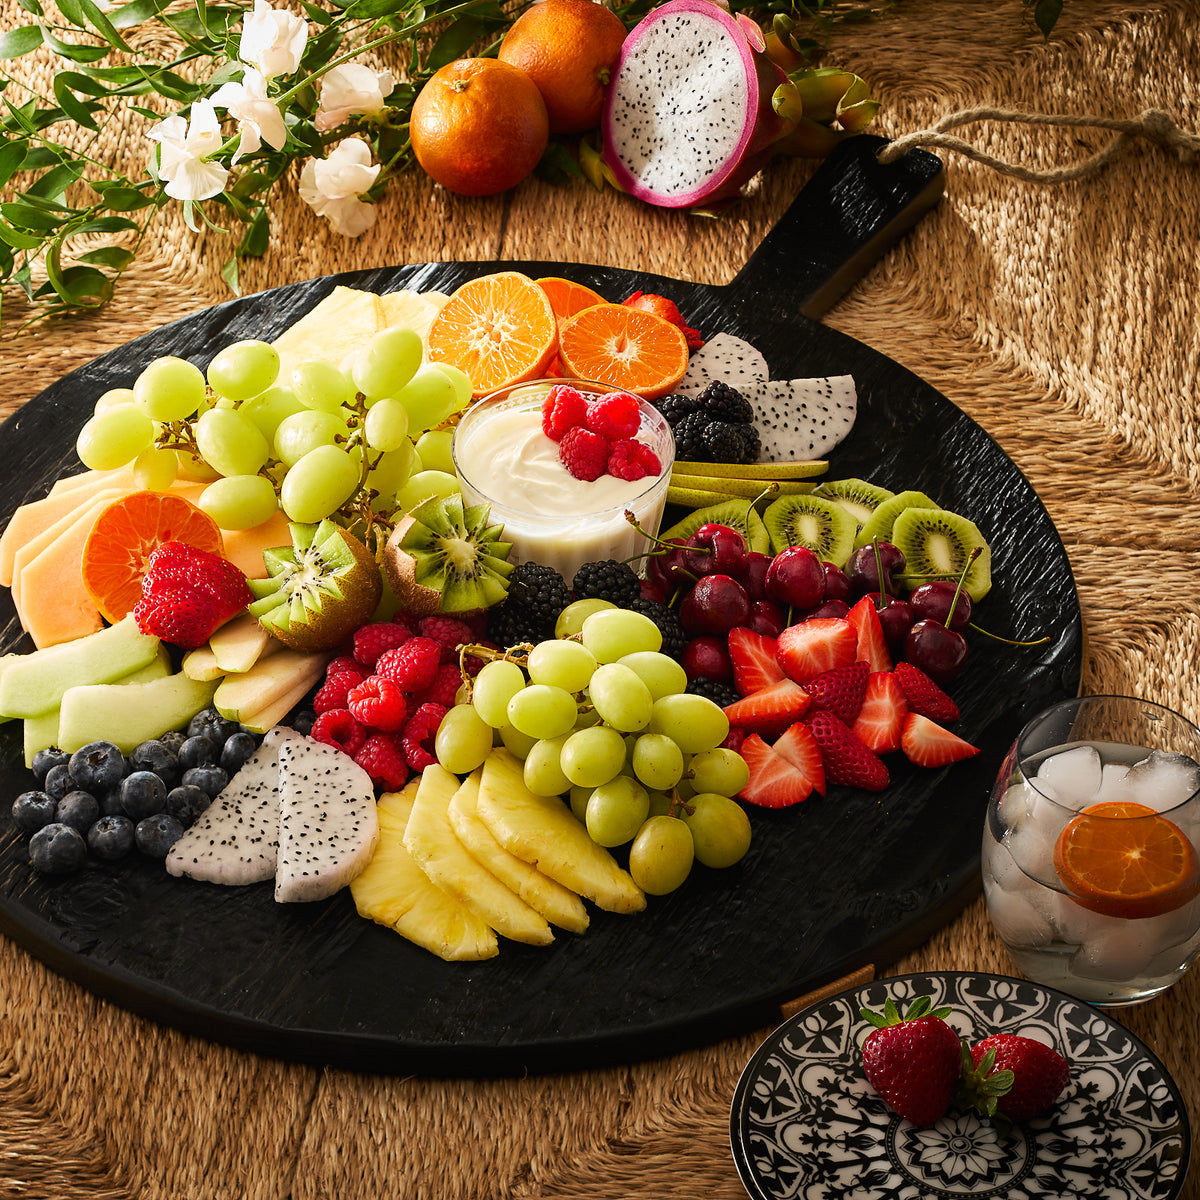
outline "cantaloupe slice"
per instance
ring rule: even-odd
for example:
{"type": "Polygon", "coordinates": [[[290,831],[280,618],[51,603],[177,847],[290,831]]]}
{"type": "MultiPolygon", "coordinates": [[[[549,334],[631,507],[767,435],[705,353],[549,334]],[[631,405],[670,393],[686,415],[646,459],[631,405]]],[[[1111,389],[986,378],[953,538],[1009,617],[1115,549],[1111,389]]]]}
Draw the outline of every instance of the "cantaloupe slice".
{"type": "Polygon", "coordinates": [[[224,556],[249,578],[265,578],[268,574],[262,558],[263,550],[283,546],[291,546],[290,524],[281,510],[267,521],[256,527],[246,530],[221,530],[224,546],[224,556]]]}
{"type": "Polygon", "coordinates": [[[134,487],[135,483],[132,466],[125,466],[115,470],[105,471],[88,470],[78,474],[61,478],[52,485],[48,494],[52,496],[76,489],[89,488],[96,490],[108,487],[134,487]]]}

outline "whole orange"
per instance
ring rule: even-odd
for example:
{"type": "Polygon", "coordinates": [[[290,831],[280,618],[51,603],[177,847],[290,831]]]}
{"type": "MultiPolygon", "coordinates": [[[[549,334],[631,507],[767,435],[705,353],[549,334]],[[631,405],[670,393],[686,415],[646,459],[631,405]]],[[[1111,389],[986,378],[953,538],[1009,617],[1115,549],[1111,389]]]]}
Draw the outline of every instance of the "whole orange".
{"type": "Polygon", "coordinates": [[[546,107],[536,86],[527,74],[513,65],[489,58],[467,58],[450,63],[438,70],[420,91],[412,107],[410,129],[412,148],[420,166],[436,181],[454,193],[469,196],[489,196],[516,186],[534,169],[548,145],[549,131],[546,107]]]}
{"type": "Polygon", "coordinates": [[[627,32],[620,18],[596,0],[543,0],[526,10],[514,23],[502,41],[498,59],[523,69],[533,80],[544,99],[549,115],[551,133],[578,133],[598,126],[605,92],[627,32]]]}

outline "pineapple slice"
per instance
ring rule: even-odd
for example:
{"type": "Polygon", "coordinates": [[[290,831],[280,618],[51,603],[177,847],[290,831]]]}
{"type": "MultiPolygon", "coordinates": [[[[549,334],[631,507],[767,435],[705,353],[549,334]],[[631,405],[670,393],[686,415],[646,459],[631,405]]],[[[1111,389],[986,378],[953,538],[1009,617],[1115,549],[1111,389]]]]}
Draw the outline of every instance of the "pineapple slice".
{"type": "Polygon", "coordinates": [[[514,940],[536,945],[546,945],[554,939],[548,922],[481,864],[457,839],[449,819],[448,806],[460,785],[458,777],[435,762],[423,770],[404,835],[404,845],[413,860],[433,882],[459,901],[476,911],[497,933],[514,940]]]}
{"type": "Polygon", "coordinates": [[[558,797],[538,797],[525,786],[521,764],[506,748],[493,748],[483,765],[477,806],[480,817],[503,847],[555,880],[610,912],[631,913],[645,909],[645,895],[605,849],[592,841],[585,827],[558,797]]]}
{"type": "Polygon", "coordinates": [[[477,770],[464,780],[449,803],[449,817],[451,825],[460,842],[493,874],[549,922],[573,933],[585,933],[589,923],[588,913],[579,896],[501,846],[479,816],[477,806],[482,770],[477,770]]]}
{"type": "Polygon", "coordinates": [[[499,947],[496,935],[474,912],[434,885],[413,861],[403,845],[403,835],[420,780],[414,779],[401,792],[382,795],[377,808],[380,840],[369,865],[351,882],[350,891],[360,915],[396,930],[407,939],[447,961],[476,961],[497,956],[499,947]]]}
{"type": "Polygon", "coordinates": [[[421,293],[409,289],[383,294],[379,297],[382,327],[400,326],[412,329],[424,341],[435,317],[449,297],[439,292],[421,293]]]}
{"type": "Polygon", "coordinates": [[[280,382],[286,382],[293,367],[306,360],[322,358],[337,365],[349,354],[361,348],[371,336],[384,326],[379,297],[374,293],[339,285],[309,312],[299,319],[272,343],[280,355],[280,382]]]}

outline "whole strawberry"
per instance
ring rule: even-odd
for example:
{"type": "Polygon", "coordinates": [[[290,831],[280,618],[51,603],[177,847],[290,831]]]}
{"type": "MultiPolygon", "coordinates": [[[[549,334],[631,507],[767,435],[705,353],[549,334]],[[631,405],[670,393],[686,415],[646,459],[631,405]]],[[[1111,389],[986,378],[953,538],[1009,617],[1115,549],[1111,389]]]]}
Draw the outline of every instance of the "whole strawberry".
{"type": "Polygon", "coordinates": [[[882,1015],[865,1008],[860,1010],[862,1017],[876,1027],[861,1048],[864,1070],[868,1080],[893,1111],[918,1126],[931,1125],[946,1114],[955,1096],[960,1076],[962,1056],[959,1037],[943,1018],[951,1011],[945,1007],[931,1011],[929,996],[916,998],[902,1017],[891,998],[887,998],[882,1015]]]}
{"type": "Polygon", "coordinates": [[[134,607],[134,620],[140,632],[151,635],[184,649],[193,649],[204,643],[215,630],[244,608],[253,598],[244,575],[234,564],[219,556],[177,541],[166,541],[149,554],[142,582],[142,597],[134,607]]]}
{"type": "Polygon", "coordinates": [[[1051,1107],[1068,1084],[1071,1069],[1065,1058],[1052,1048],[1034,1039],[1012,1034],[996,1034],[982,1040],[970,1048],[971,1070],[966,1070],[968,1064],[964,1061],[964,1098],[986,1116],[1001,1115],[1015,1122],[1025,1121],[1051,1107]]]}

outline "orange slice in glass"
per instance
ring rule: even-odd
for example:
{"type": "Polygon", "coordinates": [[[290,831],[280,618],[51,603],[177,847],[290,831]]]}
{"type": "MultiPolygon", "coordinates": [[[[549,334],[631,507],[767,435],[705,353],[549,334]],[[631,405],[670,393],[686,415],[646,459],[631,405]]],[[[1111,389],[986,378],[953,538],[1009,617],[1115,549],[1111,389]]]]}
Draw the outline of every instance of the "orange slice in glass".
{"type": "Polygon", "coordinates": [[[562,322],[559,332],[559,358],[567,373],[580,378],[599,381],[650,400],[666,394],[678,384],[686,371],[689,353],[685,336],[674,324],[650,313],[623,305],[607,303],[588,307],[562,322]]]}
{"type": "Polygon", "coordinates": [[[81,565],[84,587],[104,619],[115,623],[129,614],[141,597],[141,585],[149,555],[161,543],[176,540],[208,552],[223,556],[224,549],[221,531],[215,521],[191,502],[170,492],[138,491],[115,501],[101,511],[85,542],[81,565]]]}
{"type": "Polygon", "coordinates": [[[1054,844],[1054,864],[1059,876],[1079,904],[1096,912],[1120,918],[1148,918],[1176,909],[1200,894],[1200,861],[1187,837],[1176,824],[1147,806],[1128,801],[1110,801],[1089,806],[1065,826],[1054,844]]]}
{"type": "Polygon", "coordinates": [[[548,296],[534,281],[520,272],[508,271],[487,275],[461,285],[435,317],[425,341],[430,360],[448,363],[460,368],[471,380],[473,397],[479,398],[508,385],[541,377],[557,352],[557,322],[548,296]]]}

